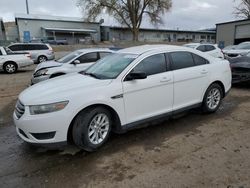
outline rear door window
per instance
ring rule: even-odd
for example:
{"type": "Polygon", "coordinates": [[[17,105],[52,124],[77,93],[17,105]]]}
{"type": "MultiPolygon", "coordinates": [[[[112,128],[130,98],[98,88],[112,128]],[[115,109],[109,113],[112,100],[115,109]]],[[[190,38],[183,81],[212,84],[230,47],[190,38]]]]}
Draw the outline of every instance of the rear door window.
{"type": "Polygon", "coordinates": [[[151,56],[147,58],[146,58],[139,63],[133,70],[133,72],[145,72],[148,76],[157,74],[162,73],[167,71],[166,60],[165,55],[163,54],[158,54],[156,55],[151,56]]]}
{"type": "Polygon", "coordinates": [[[202,52],[206,52],[206,48],[205,45],[202,45],[198,47],[197,50],[201,51],[202,52]]]}
{"type": "Polygon", "coordinates": [[[212,45],[206,45],[205,48],[206,46],[206,51],[211,51],[217,49],[212,45]]]}
{"type": "Polygon", "coordinates": [[[199,66],[200,65],[204,65],[209,63],[207,60],[195,54],[192,54],[195,64],[195,65],[199,66]]]}
{"type": "Polygon", "coordinates": [[[76,59],[78,60],[82,63],[87,63],[96,62],[98,59],[98,53],[96,52],[91,53],[85,54],[81,56],[78,58],[76,59]]]}
{"type": "Polygon", "coordinates": [[[188,52],[172,52],[171,54],[170,52],[170,56],[172,63],[172,65],[171,66],[173,70],[177,70],[191,67],[195,66],[195,65],[192,54],[188,52]]]}

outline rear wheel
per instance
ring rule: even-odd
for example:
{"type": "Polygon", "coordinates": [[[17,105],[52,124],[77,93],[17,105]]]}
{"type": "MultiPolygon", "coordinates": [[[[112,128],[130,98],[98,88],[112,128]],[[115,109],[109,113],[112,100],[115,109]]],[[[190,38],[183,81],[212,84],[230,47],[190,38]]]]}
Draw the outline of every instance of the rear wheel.
{"type": "Polygon", "coordinates": [[[223,98],[223,94],[221,86],[218,84],[215,83],[211,85],[207,90],[204,97],[203,102],[202,108],[205,113],[213,113],[217,111],[221,104],[222,98],[223,98]]]}
{"type": "Polygon", "coordinates": [[[47,57],[42,55],[43,56],[39,56],[37,61],[39,62],[37,63],[41,63],[47,61],[47,57]]]}
{"type": "Polygon", "coordinates": [[[8,62],[4,64],[3,68],[6,73],[11,74],[16,72],[17,70],[17,65],[15,63],[11,62],[8,62]]]}
{"type": "Polygon", "coordinates": [[[79,147],[87,151],[93,151],[102,146],[107,140],[110,134],[111,129],[112,125],[111,115],[109,111],[107,109],[100,107],[94,107],[96,108],[91,108],[87,110],[85,110],[78,114],[74,122],[72,133],[74,143],[79,147]]]}

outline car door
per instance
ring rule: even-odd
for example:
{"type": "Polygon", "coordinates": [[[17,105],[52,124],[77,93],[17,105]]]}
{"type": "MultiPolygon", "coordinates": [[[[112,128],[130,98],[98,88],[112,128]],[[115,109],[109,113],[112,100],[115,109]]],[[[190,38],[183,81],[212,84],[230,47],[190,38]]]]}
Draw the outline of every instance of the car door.
{"type": "Polygon", "coordinates": [[[173,70],[174,84],[174,101],[173,110],[181,109],[202,102],[204,93],[208,85],[209,79],[208,80],[209,74],[209,62],[205,59],[196,54],[188,52],[181,51],[169,53],[171,64],[171,69],[173,70]]]}
{"type": "Polygon", "coordinates": [[[76,64],[74,65],[72,71],[73,69],[73,72],[79,71],[83,71],[84,70],[90,66],[94,63],[99,59],[99,55],[98,52],[90,52],[92,53],[87,53],[82,55],[73,61],[78,60],[81,62],[78,64],[76,64]]]}
{"type": "Polygon", "coordinates": [[[139,63],[131,72],[144,72],[148,75],[146,79],[126,81],[126,78],[123,82],[123,94],[126,116],[127,122],[130,123],[149,118],[166,113],[171,112],[173,103],[173,75],[172,71],[167,71],[168,67],[167,68],[166,58],[165,54],[157,54],[146,58],[139,63]]]}

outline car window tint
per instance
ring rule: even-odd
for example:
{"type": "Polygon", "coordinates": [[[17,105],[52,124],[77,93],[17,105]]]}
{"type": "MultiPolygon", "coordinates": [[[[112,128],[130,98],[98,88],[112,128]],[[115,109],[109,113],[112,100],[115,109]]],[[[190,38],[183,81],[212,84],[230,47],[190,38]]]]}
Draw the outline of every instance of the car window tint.
{"type": "Polygon", "coordinates": [[[0,57],[2,54],[1,49],[0,51],[0,57]]]}
{"type": "Polygon", "coordinates": [[[212,45],[206,45],[206,51],[211,51],[217,49],[212,45]]]}
{"type": "Polygon", "coordinates": [[[92,52],[94,53],[89,53],[81,56],[78,58],[76,59],[78,60],[82,63],[86,63],[95,62],[98,60],[98,53],[96,52],[92,52]]]}
{"type": "Polygon", "coordinates": [[[112,54],[109,52],[99,52],[100,57],[101,59],[105,57],[106,56],[112,54]]]}
{"type": "Polygon", "coordinates": [[[195,64],[191,53],[187,52],[173,52],[169,54],[171,55],[170,56],[172,60],[172,69],[175,70],[191,67],[195,66],[195,64]]]}
{"type": "Polygon", "coordinates": [[[33,50],[48,50],[49,49],[48,46],[41,44],[35,44],[37,45],[32,45],[33,50]]]}
{"type": "Polygon", "coordinates": [[[208,64],[208,61],[205,59],[195,54],[192,54],[195,64],[196,65],[203,65],[208,64]]]}
{"type": "Polygon", "coordinates": [[[198,47],[197,50],[204,52],[206,51],[205,45],[202,45],[198,47]]]}
{"type": "Polygon", "coordinates": [[[163,54],[159,54],[151,56],[147,58],[146,58],[139,63],[133,70],[133,72],[145,72],[148,76],[161,73],[166,72],[166,62],[165,55],[163,54]]]}
{"type": "Polygon", "coordinates": [[[11,49],[13,51],[22,51],[22,46],[20,45],[13,45],[8,47],[10,48],[8,49],[11,49]]]}

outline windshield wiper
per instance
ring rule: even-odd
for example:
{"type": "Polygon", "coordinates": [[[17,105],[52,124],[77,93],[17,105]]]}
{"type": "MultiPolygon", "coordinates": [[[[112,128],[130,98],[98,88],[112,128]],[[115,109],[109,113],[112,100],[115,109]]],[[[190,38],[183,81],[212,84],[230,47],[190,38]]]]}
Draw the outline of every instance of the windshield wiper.
{"type": "Polygon", "coordinates": [[[101,78],[97,75],[93,73],[89,73],[85,72],[82,74],[87,75],[93,77],[97,79],[99,79],[101,78]]]}

